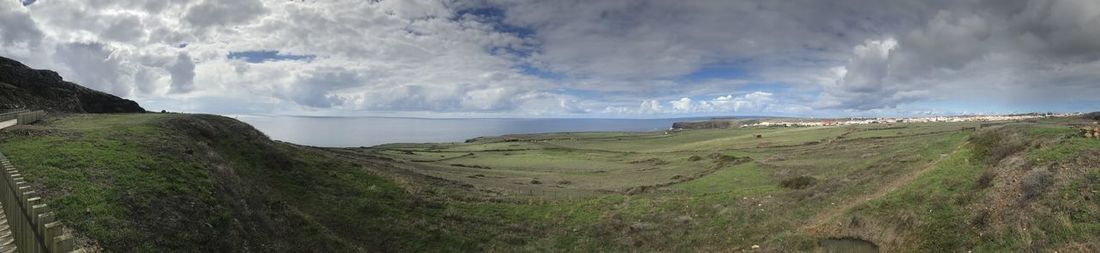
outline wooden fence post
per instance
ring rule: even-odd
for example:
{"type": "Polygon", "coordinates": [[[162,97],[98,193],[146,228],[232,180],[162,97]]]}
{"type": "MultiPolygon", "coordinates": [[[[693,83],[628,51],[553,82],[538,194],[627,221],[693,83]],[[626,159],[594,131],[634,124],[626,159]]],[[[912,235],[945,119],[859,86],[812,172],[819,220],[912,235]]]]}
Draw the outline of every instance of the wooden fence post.
{"type": "MultiPolygon", "coordinates": [[[[5,252],[10,250],[27,253],[48,253],[61,252],[68,253],[74,251],[75,246],[72,236],[65,233],[62,223],[58,221],[56,215],[48,210],[48,206],[38,192],[34,191],[24,179],[23,175],[18,171],[4,155],[0,154],[0,200],[0,245],[0,251],[5,252]]],[[[40,120],[45,114],[40,112],[20,114],[18,119],[28,123],[40,120]]]]}

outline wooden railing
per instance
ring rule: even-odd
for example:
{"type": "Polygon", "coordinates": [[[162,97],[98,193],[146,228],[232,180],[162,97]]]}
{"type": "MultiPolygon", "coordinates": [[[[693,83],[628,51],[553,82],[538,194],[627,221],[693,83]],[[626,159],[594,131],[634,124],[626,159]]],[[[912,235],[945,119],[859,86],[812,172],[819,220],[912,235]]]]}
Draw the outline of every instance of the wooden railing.
{"type": "MultiPolygon", "coordinates": [[[[75,247],[73,238],[65,232],[63,226],[48,209],[44,201],[36,191],[32,190],[21,174],[1,152],[0,155],[0,212],[0,252],[12,252],[35,253],[73,252],[75,247]]],[[[0,113],[0,123],[15,119],[18,124],[29,124],[45,118],[45,113],[41,111],[24,111],[0,113]]]]}
{"type": "Polygon", "coordinates": [[[50,253],[59,252],[71,252],[74,248],[73,238],[64,232],[62,224],[56,220],[54,214],[48,210],[47,206],[36,191],[32,190],[20,173],[3,154],[0,154],[0,163],[4,167],[0,174],[0,204],[6,217],[8,229],[10,230],[10,239],[4,238],[0,242],[10,241],[15,245],[19,252],[32,253],[46,252],[50,253]]]}
{"type": "Polygon", "coordinates": [[[5,122],[11,120],[16,120],[16,124],[30,124],[41,120],[45,118],[46,114],[44,111],[16,110],[9,111],[0,113],[0,122],[5,122]]]}
{"type": "Polygon", "coordinates": [[[0,109],[0,114],[5,114],[9,113],[18,112],[29,111],[29,109],[0,109]]]}

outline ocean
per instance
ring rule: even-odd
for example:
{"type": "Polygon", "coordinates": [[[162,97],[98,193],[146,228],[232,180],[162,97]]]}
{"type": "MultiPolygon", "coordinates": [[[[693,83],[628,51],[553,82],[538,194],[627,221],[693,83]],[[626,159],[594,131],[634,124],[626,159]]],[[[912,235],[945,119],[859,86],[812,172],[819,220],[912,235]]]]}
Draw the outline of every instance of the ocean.
{"type": "Polygon", "coordinates": [[[707,119],[702,118],[650,119],[443,119],[380,117],[322,117],[238,115],[233,117],[252,125],[273,139],[297,144],[324,147],[351,147],[372,146],[390,143],[417,143],[460,142],[476,137],[515,134],[566,132],[618,131],[635,132],[660,131],[670,128],[674,122],[707,119]]]}

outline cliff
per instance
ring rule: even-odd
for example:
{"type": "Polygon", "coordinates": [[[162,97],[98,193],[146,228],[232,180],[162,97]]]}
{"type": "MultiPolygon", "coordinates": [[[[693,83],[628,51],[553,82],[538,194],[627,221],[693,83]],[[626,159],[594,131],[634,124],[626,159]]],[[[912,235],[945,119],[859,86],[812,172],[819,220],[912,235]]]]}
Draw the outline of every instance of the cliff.
{"type": "Polygon", "coordinates": [[[0,109],[15,109],[19,108],[40,109],[52,112],[85,113],[131,113],[146,112],[136,102],[84,87],[74,83],[64,81],[60,75],[54,71],[33,69],[17,61],[0,56],[0,109]]]}
{"type": "Polygon", "coordinates": [[[726,119],[720,120],[695,121],[689,122],[675,122],[672,127],[676,129],[716,129],[733,128],[758,122],[759,121],[754,120],[726,119]]]}

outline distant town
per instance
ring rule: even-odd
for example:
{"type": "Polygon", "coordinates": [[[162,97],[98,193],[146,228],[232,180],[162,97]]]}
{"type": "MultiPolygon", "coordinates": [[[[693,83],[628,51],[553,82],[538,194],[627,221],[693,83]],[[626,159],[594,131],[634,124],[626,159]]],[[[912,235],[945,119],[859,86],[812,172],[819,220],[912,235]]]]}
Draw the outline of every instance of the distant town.
{"type": "Polygon", "coordinates": [[[1031,120],[1044,118],[1069,117],[1079,116],[1084,113],[1030,113],[1026,114],[988,115],[937,116],[915,117],[893,118],[858,118],[836,119],[782,119],[770,120],[749,124],[742,125],[741,127],[802,127],[825,126],[857,125],[878,124],[909,123],[950,122],[972,122],[995,121],[1008,121],[1031,120]]]}

